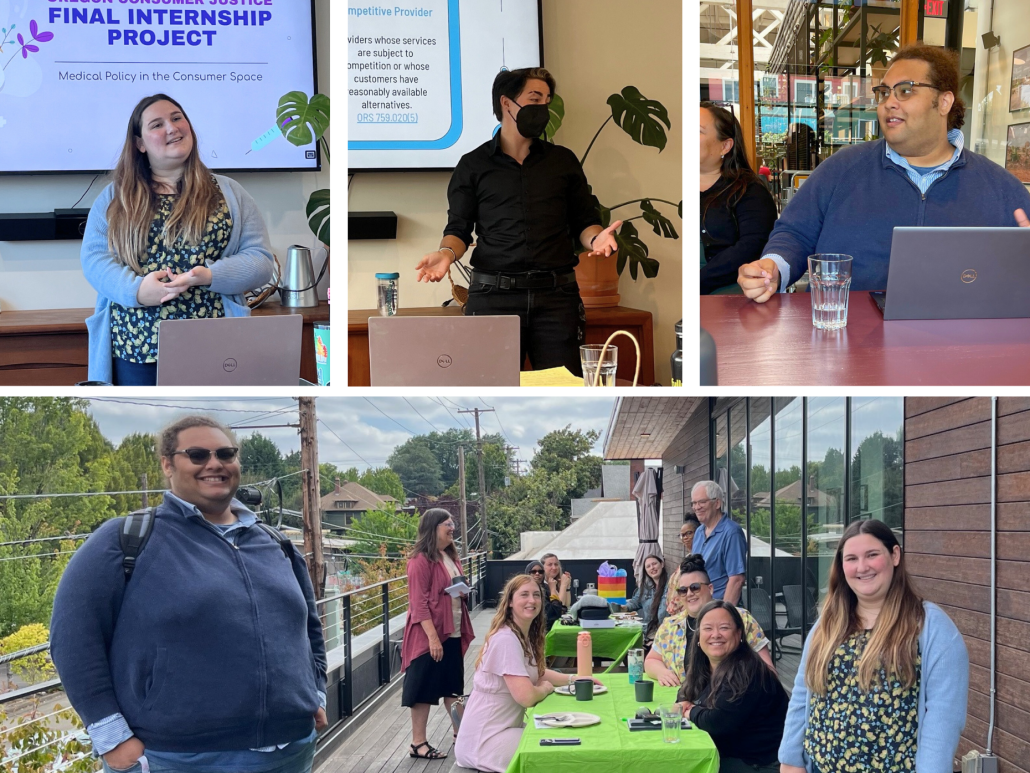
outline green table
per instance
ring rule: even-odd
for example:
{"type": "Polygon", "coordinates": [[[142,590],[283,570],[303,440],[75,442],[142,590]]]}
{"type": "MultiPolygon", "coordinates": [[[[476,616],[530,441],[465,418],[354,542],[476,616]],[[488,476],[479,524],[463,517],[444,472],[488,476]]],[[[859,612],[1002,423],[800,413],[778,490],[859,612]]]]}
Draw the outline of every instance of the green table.
{"type": "MultiPolygon", "coordinates": [[[[638,773],[643,770],[670,771],[677,773],[719,773],[719,754],[709,734],[695,727],[681,732],[681,741],[676,744],[665,744],[661,730],[630,732],[623,718],[632,717],[640,706],[635,700],[634,689],[625,674],[614,674],[601,679],[609,689],[608,693],[596,696],[590,702],[579,702],[573,697],[553,694],[526,712],[526,725],[518,749],[506,773],[582,773],[586,771],[603,771],[607,773],[638,773]],[[601,718],[600,724],[583,728],[535,729],[533,714],[561,713],[566,711],[581,711],[596,714],[601,718]],[[581,746],[539,746],[540,738],[575,737],[581,739],[581,746]]],[[[655,712],[659,703],[674,703],[677,688],[660,686],[656,682],[654,690],[655,701],[647,705],[655,712]]]]}
{"type": "Polygon", "coordinates": [[[625,658],[629,649],[643,647],[642,626],[585,629],[579,626],[565,626],[557,622],[546,636],[545,656],[577,657],[577,637],[580,632],[586,630],[591,634],[593,656],[613,660],[612,665],[603,673],[607,673],[625,658]]]}

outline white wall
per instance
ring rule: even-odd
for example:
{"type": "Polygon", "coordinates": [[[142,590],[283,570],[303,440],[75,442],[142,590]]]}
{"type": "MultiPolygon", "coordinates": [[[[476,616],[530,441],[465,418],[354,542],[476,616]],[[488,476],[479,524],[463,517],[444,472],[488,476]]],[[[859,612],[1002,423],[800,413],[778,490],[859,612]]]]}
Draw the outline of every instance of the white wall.
{"type": "MultiPolygon", "coordinates": [[[[83,277],[79,261],[81,241],[0,242],[0,311],[86,308],[95,305],[96,293],[83,277]]],[[[238,173],[233,175],[256,200],[270,233],[272,247],[281,264],[285,263],[286,249],[296,243],[311,248],[317,272],[324,256],[307,224],[304,208],[311,191],[329,187],[329,168],[323,157],[323,172],[238,173]]],[[[46,212],[72,206],[89,185],[92,175],[0,176],[0,213],[46,212]]],[[[318,87],[321,93],[330,94],[330,73],[329,0],[315,0],[318,87]]],[[[102,176],[77,206],[89,207],[106,184],[102,176]]],[[[327,282],[324,278],[320,290],[324,299],[327,282]]]]}
{"type": "MultiPolygon", "coordinates": [[[[581,155],[610,112],[605,99],[629,84],[638,88],[645,97],[662,102],[669,111],[672,126],[667,147],[662,152],[636,144],[615,125],[605,127],[585,163],[586,176],[603,203],[612,204],[645,196],[678,201],[682,198],[682,146],[684,135],[682,100],[682,7],[679,0],[543,0],[544,61],[556,80],[566,106],[566,117],[555,141],[581,155]]],[[[401,272],[401,303],[406,306],[437,306],[450,297],[450,284],[415,284],[413,268],[420,257],[438,246],[447,218],[446,188],[450,173],[396,173],[356,175],[350,188],[348,208],[355,211],[394,210],[398,216],[398,238],[391,241],[353,241],[348,244],[349,309],[375,308],[375,272],[394,271],[401,272]]],[[[634,221],[661,267],[656,281],[641,277],[634,283],[627,270],[620,281],[621,305],[651,311],[654,315],[656,378],[661,384],[670,382],[670,356],[675,348],[674,324],[682,317],[682,240],[661,239],[642,220],[634,221]]],[[[665,207],[681,234],[683,230],[674,209],[665,207]]]]}

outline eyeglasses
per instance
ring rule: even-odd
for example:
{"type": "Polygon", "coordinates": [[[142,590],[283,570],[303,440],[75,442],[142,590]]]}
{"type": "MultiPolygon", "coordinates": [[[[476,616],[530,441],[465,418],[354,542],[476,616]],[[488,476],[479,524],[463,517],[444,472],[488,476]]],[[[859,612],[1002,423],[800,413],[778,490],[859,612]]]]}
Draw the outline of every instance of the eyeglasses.
{"type": "Polygon", "coordinates": [[[192,447],[187,449],[173,451],[172,456],[182,454],[187,456],[193,465],[202,465],[208,462],[213,453],[220,462],[230,462],[236,459],[240,449],[236,447],[223,447],[214,450],[196,447],[192,447]]]}
{"type": "Polygon", "coordinates": [[[682,539],[692,538],[694,534],[694,531],[689,531],[687,532],[681,532],[679,536],[682,539]]]}
{"type": "Polygon", "coordinates": [[[703,585],[699,583],[694,583],[687,586],[681,586],[676,588],[677,595],[685,596],[689,592],[698,593],[703,586],[703,585]]]}
{"type": "Polygon", "coordinates": [[[932,88],[936,90],[942,90],[932,84],[909,81],[903,81],[895,84],[893,87],[881,84],[872,89],[873,96],[876,104],[882,103],[893,92],[896,97],[899,101],[905,101],[912,96],[914,88],[919,87],[923,87],[932,88]]]}
{"type": "Polygon", "coordinates": [[[712,499],[704,499],[706,500],[695,501],[691,501],[691,506],[695,509],[700,506],[709,503],[712,499]]]}
{"type": "Polygon", "coordinates": [[[544,574],[544,571],[541,569],[534,569],[529,571],[530,574],[544,574]]]}

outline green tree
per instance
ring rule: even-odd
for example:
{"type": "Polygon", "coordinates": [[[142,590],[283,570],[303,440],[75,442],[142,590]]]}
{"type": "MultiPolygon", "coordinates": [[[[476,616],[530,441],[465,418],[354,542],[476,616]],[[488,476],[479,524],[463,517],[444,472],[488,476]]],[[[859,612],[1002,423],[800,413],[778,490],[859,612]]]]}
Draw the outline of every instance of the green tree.
{"type": "Polygon", "coordinates": [[[511,486],[498,492],[489,503],[489,523],[492,539],[493,552],[495,556],[506,556],[520,550],[521,533],[525,531],[562,530],[570,524],[570,511],[566,503],[569,489],[576,484],[576,472],[573,468],[553,473],[541,468],[533,468],[528,475],[514,478],[511,486]]]}
{"type": "Polygon", "coordinates": [[[543,436],[538,442],[538,449],[532,460],[532,468],[554,474],[573,472],[572,482],[561,504],[564,509],[571,507],[571,499],[582,497],[587,491],[600,485],[602,461],[600,457],[589,454],[600,435],[597,430],[572,430],[570,424],[562,429],[553,431],[543,436]]]}
{"type": "Polygon", "coordinates": [[[413,438],[396,448],[387,461],[390,468],[397,474],[406,490],[418,494],[433,496],[440,494],[444,489],[439,461],[424,442],[414,442],[419,438],[413,438]]]}
{"type": "Polygon", "coordinates": [[[243,483],[251,483],[284,476],[286,469],[282,455],[277,445],[269,438],[257,432],[240,439],[240,457],[243,483]]]}
{"type": "Polygon", "coordinates": [[[406,497],[403,484],[396,472],[388,467],[367,468],[356,480],[359,484],[380,495],[393,497],[397,502],[402,504],[406,501],[406,497]]]}
{"type": "Polygon", "coordinates": [[[359,540],[352,549],[355,554],[370,556],[380,555],[384,548],[386,556],[404,556],[416,538],[420,515],[416,513],[411,515],[397,511],[393,503],[384,503],[379,507],[357,516],[352,520],[350,535],[359,540]]]}

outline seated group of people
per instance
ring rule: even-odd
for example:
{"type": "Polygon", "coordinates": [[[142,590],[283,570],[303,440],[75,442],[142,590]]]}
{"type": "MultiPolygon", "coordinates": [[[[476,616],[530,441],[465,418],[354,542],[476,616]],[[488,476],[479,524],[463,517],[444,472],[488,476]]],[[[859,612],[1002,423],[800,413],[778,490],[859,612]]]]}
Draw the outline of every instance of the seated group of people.
{"type": "Polygon", "coordinates": [[[805,273],[810,254],[837,253],[853,256],[851,290],[885,290],[894,227],[1030,227],[1030,194],[1016,177],[987,158],[965,149],[961,130],[966,109],[959,96],[959,73],[955,57],[945,49],[913,44],[899,50],[873,93],[882,139],[845,148],[825,159],[799,188],[777,222],[775,202],[765,185],[749,164],[739,123],[731,112],[709,101],[700,104],[701,293],[739,292],[760,303],[785,290],[805,273]]]}
{"type": "MultiPolygon", "coordinates": [[[[966,715],[968,656],[961,634],[943,610],[918,596],[908,576],[901,548],[892,530],[877,519],[853,522],[845,531],[836,550],[820,615],[805,641],[800,665],[789,699],[774,670],[769,640],[748,611],[711,595],[713,590],[702,556],[690,554],[667,583],[669,607],[645,663],[646,674],[664,686],[680,686],[676,698],[690,722],[710,735],[720,756],[720,773],[825,773],[950,770],[966,715]]],[[[577,677],[547,669],[543,653],[547,626],[544,592],[535,576],[517,575],[507,582],[477,662],[473,685],[455,741],[455,755],[460,766],[486,771],[506,771],[521,742],[525,711],[577,677]]]]}

